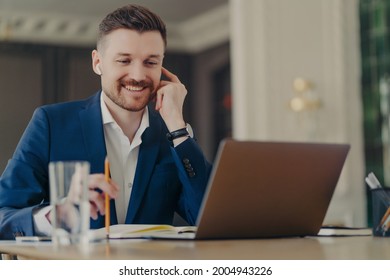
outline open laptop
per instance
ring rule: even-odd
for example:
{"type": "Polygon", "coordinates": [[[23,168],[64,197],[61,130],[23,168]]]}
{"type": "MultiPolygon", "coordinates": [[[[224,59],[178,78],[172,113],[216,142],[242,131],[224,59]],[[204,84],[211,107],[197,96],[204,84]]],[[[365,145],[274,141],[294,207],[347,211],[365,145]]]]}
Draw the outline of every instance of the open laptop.
{"type": "Polygon", "coordinates": [[[315,235],[319,232],[341,172],[350,146],[346,144],[271,142],[239,141],[227,139],[221,142],[217,153],[212,172],[198,217],[196,233],[185,233],[176,235],[175,239],[218,239],[261,238],[315,235]]]}

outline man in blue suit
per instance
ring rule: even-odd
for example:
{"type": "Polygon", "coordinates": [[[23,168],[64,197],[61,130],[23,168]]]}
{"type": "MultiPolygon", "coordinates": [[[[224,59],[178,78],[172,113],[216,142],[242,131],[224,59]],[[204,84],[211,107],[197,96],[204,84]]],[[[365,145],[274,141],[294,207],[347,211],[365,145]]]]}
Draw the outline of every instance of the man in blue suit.
{"type": "Polygon", "coordinates": [[[36,110],[0,180],[0,239],[12,239],[18,236],[49,235],[51,230],[48,173],[48,165],[50,161],[83,160],[90,162],[89,196],[91,207],[91,228],[104,227],[104,192],[111,197],[110,205],[111,223],[171,224],[176,211],[190,224],[195,223],[211,169],[201,150],[189,132],[183,118],[182,109],[187,91],[178,78],[162,66],[166,45],[166,31],[164,22],[155,14],[142,6],[128,5],[109,14],[100,24],[96,50],[92,51],[92,65],[94,72],[101,77],[102,90],[85,100],[42,106],[36,110]],[[111,182],[104,181],[104,162],[106,155],[110,162],[111,182]],[[161,80],[162,73],[168,80],[161,80]]]}

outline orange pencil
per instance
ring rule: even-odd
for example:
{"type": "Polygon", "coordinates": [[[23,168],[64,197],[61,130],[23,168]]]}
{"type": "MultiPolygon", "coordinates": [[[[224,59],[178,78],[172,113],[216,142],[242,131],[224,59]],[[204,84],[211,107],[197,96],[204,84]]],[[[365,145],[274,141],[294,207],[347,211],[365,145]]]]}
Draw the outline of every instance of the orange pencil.
{"type": "MultiPolygon", "coordinates": [[[[105,221],[106,235],[107,239],[109,238],[110,228],[110,199],[108,193],[105,193],[105,221]]],[[[109,183],[110,177],[109,162],[107,157],[106,156],[105,163],[105,181],[109,183]]]]}
{"type": "Polygon", "coordinates": [[[390,207],[388,207],[387,211],[385,213],[380,222],[380,226],[383,227],[385,222],[386,222],[387,219],[390,215],[390,207]]]}

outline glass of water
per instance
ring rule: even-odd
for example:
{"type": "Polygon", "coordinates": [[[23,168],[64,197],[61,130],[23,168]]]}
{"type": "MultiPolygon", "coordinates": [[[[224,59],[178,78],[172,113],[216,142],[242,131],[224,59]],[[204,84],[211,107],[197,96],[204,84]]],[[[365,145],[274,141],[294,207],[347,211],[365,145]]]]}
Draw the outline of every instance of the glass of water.
{"type": "Polygon", "coordinates": [[[83,244],[88,243],[88,232],[90,224],[90,207],[88,193],[88,181],[90,170],[90,164],[85,161],[58,161],[49,163],[50,202],[52,209],[50,215],[50,219],[52,226],[52,242],[56,245],[83,244]]]}

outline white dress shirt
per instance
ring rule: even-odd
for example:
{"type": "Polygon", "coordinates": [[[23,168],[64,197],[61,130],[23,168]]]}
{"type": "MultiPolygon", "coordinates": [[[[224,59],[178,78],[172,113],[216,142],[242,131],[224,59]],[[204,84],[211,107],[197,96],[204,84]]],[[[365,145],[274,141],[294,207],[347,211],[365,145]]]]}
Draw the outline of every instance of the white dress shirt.
{"type": "Polygon", "coordinates": [[[102,93],[101,100],[101,106],[104,129],[105,141],[107,151],[108,159],[110,163],[110,167],[111,179],[118,184],[120,188],[118,196],[115,201],[118,223],[124,223],[125,221],[130,198],[138,159],[139,149],[142,142],[141,136],[147,127],[149,127],[149,120],[148,107],[146,107],[139,127],[132,142],[130,143],[129,139],[115,121],[109,111],[102,97],[104,93],[102,93]]]}

